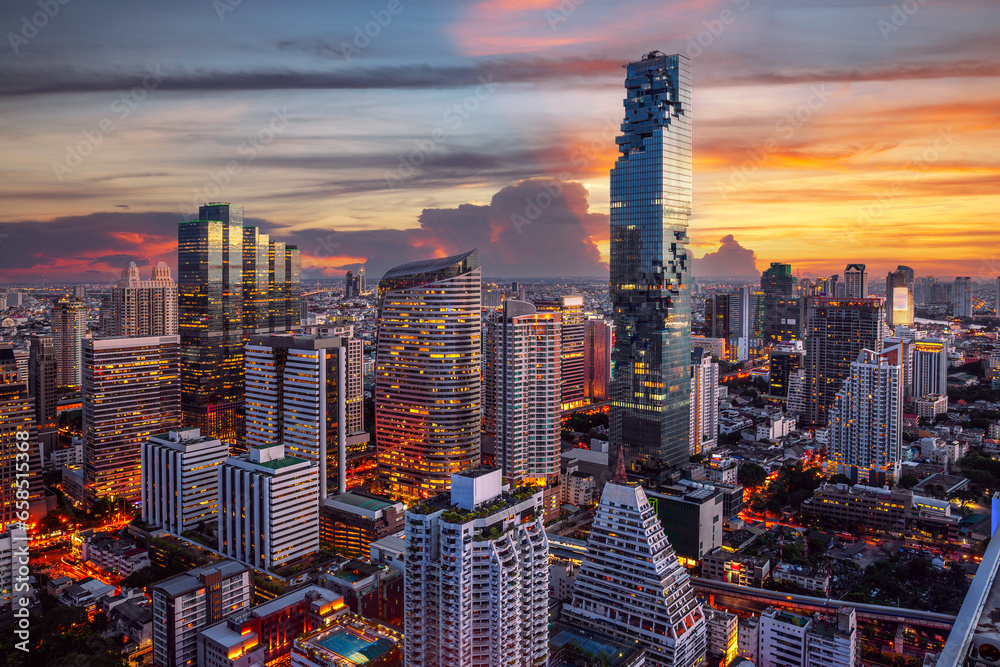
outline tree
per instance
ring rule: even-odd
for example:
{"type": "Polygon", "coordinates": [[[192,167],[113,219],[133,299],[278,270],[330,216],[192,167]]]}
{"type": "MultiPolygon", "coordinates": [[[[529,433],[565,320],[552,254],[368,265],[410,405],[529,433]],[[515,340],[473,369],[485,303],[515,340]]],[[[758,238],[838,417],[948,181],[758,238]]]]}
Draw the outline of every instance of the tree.
{"type": "Polygon", "coordinates": [[[899,481],[898,486],[905,489],[911,489],[917,484],[919,480],[913,475],[908,473],[902,476],[899,481]]]}
{"type": "Polygon", "coordinates": [[[737,475],[738,482],[746,488],[756,489],[763,485],[767,479],[767,474],[764,468],[758,464],[753,462],[748,462],[739,468],[737,475]]]}
{"type": "Polygon", "coordinates": [[[833,484],[846,484],[850,486],[853,485],[852,481],[845,475],[840,473],[836,473],[829,478],[828,483],[833,484]]]}

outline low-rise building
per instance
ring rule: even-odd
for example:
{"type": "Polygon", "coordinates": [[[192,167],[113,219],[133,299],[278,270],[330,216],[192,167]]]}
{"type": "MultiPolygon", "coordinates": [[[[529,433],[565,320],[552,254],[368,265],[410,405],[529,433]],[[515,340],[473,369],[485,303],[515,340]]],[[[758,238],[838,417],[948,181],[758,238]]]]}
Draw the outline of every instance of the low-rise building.
{"type": "Polygon", "coordinates": [[[852,486],[845,484],[824,484],[814,491],[813,497],[802,502],[802,511],[839,520],[845,524],[872,527],[884,530],[900,530],[904,528],[913,504],[912,492],[904,489],[891,489],[865,486],[860,484],[852,486]]]}
{"type": "Polygon", "coordinates": [[[721,548],[717,548],[702,558],[702,577],[709,580],[718,581],[746,586],[761,587],[763,582],[771,575],[771,564],[768,558],[749,556],[721,548]]]}
{"type": "Polygon", "coordinates": [[[371,543],[389,535],[402,531],[405,526],[403,504],[360,492],[351,492],[322,499],[320,506],[320,541],[350,558],[364,557],[368,555],[371,543]]]}
{"type": "Polygon", "coordinates": [[[563,504],[568,503],[581,507],[585,507],[595,504],[597,496],[597,484],[595,476],[581,471],[579,460],[574,460],[565,462],[560,474],[560,483],[561,497],[559,501],[563,504]]]}
{"type": "Polygon", "coordinates": [[[575,667],[606,667],[611,664],[617,667],[645,667],[645,650],[637,641],[619,639],[574,625],[563,623],[555,623],[551,629],[549,643],[549,665],[571,665],[575,667]]]}
{"type": "Polygon", "coordinates": [[[349,610],[362,616],[380,620],[394,626],[401,627],[403,623],[403,573],[396,569],[362,562],[355,560],[344,564],[332,572],[322,574],[317,581],[319,585],[342,596],[349,610]]]}
{"type": "Polygon", "coordinates": [[[572,600],[576,573],[580,564],[567,560],[553,558],[549,568],[550,584],[550,594],[556,599],[568,602],[572,600]]]}
{"type": "Polygon", "coordinates": [[[390,567],[401,572],[405,572],[405,540],[404,533],[400,532],[380,539],[372,543],[369,550],[369,562],[378,566],[390,567]]]}
{"type": "Polygon", "coordinates": [[[138,547],[135,541],[128,537],[117,538],[110,535],[98,533],[86,538],[83,544],[82,551],[83,560],[90,562],[109,572],[126,577],[150,565],[150,558],[146,549],[138,547]]]}
{"type": "Polygon", "coordinates": [[[772,571],[772,576],[775,582],[786,582],[795,584],[806,590],[817,592],[825,595],[829,594],[830,576],[824,571],[780,562],[772,571]]]}
{"type": "Polygon", "coordinates": [[[758,660],[759,654],[760,628],[760,618],[755,616],[748,617],[740,617],[738,621],[738,655],[742,658],[755,662],[758,660]]]}
{"type": "Polygon", "coordinates": [[[947,414],[949,405],[947,395],[935,394],[928,395],[915,399],[914,403],[917,416],[924,419],[934,420],[938,414],[947,414]]]}
{"type": "Polygon", "coordinates": [[[738,655],[738,616],[712,607],[704,604],[707,628],[707,651],[710,664],[728,664],[738,655]]]}
{"type": "Polygon", "coordinates": [[[295,639],[292,645],[291,667],[385,667],[401,667],[403,663],[403,636],[391,629],[374,621],[349,613],[322,627],[295,639]]]}
{"type": "Polygon", "coordinates": [[[115,587],[104,583],[91,577],[87,577],[64,589],[57,599],[67,606],[75,606],[90,609],[96,608],[101,600],[114,595],[115,587]]]}

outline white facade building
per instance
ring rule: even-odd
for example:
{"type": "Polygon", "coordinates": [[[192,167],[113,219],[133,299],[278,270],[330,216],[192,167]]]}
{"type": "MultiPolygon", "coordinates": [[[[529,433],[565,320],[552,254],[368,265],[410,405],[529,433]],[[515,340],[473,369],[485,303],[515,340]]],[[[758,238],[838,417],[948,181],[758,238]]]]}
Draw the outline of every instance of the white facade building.
{"type": "Polygon", "coordinates": [[[846,475],[855,482],[863,482],[878,486],[890,479],[894,482],[899,479],[902,456],[902,425],[903,395],[901,358],[902,346],[894,345],[879,352],[863,349],[856,360],[851,363],[850,372],[837,395],[830,413],[828,450],[831,463],[836,464],[836,471],[846,475]]]}
{"type": "Polygon", "coordinates": [[[711,662],[717,665],[720,660],[727,665],[738,655],[738,616],[721,610],[705,606],[707,629],[707,647],[711,662]]]}
{"type": "Polygon", "coordinates": [[[684,667],[703,664],[706,648],[706,625],[704,611],[695,597],[687,572],[681,565],[664,532],[656,512],[640,486],[626,482],[623,457],[619,455],[619,467],[614,479],[605,485],[588,542],[587,553],[577,574],[572,604],[565,607],[563,613],[576,624],[623,639],[636,640],[646,648],[646,663],[655,667],[684,667]]]}
{"type": "Polygon", "coordinates": [[[229,455],[229,445],[214,438],[203,437],[198,429],[171,430],[172,431],[150,438],[141,448],[142,521],[178,536],[206,521],[216,522],[218,518],[218,468],[229,455]]]}
{"type": "MultiPolygon", "coordinates": [[[[19,548],[27,550],[28,542],[27,531],[22,528],[9,527],[4,533],[0,533],[0,610],[8,610],[13,606],[15,581],[14,580],[14,572],[20,567],[23,556],[18,556],[19,548]]],[[[19,592],[18,597],[27,597],[27,593],[19,592]]]]}
{"type": "Polygon", "coordinates": [[[455,667],[462,664],[480,667],[545,667],[548,656],[548,612],[549,566],[548,542],[543,526],[543,492],[535,487],[525,487],[512,493],[502,483],[501,470],[478,468],[452,475],[450,496],[443,493],[406,510],[405,640],[405,666],[410,667],[455,667]]]}
{"type": "Polygon", "coordinates": [[[173,335],[178,335],[178,291],[168,266],[161,261],[153,268],[150,280],[141,280],[137,265],[133,262],[127,267],[123,268],[120,281],[111,289],[107,310],[101,319],[108,324],[107,329],[101,331],[102,336],[118,336],[139,337],[173,335]]]}
{"type": "Polygon", "coordinates": [[[690,439],[689,452],[692,455],[704,453],[715,449],[718,443],[719,427],[719,364],[712,361],[711,350],[695,346],[692,353],[689,434],[690,439]]]}
{"type": "Polygon", "coordinates": [[[947,395],[948,358],[950,350],[949,342],[945,339],[931,338],[920,339],[913,342],[914,349],[912,379],[912,396],[916,398],[924,397],[932,394],[947,395]]]}
{"type": "Polygon", "coordinates": [[[849,606],[838,609],[836,615],[824,616],[818,613],[810,617],[768,608],[761,614],[760,621],[759,657],[757,664],[761,667],[784,667],[788,665],[800,665],[804,667],[855,667],[858,657],[856,611],[849,606]]]}
{"type": "Polygon", "coordinates": [[[219,469],[219,501],[220,509],[218,550],[229,557],[258,569],[270,570],[319,552],[319,470],[315,465],[302,459],[285,456],[282,444],[268,447],[249,447],[245,457],[230,457],[219,469]]]}

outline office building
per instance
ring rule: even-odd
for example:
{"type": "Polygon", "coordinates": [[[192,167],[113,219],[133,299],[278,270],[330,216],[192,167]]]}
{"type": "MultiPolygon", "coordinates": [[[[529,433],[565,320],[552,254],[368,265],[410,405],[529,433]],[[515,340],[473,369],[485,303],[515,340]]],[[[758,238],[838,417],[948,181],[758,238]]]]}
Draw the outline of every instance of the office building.
{"type": "Polygon", "coordinates": [[[141,337],[171,335],[178,335],[178,297],[177,288],[171,276],[170,268],[161,261],[153,268],[150,280],[141,280],[137,265],[132,261],[128,267],[122,269],[121,279],[111,290],[106,309],[101,318],[107,324],[100,330],[103,336],[141,337]]]}
{"type": "Polygon", "coordinates": [[[789,390],[792,377],[805,367],[805,354],[801,347],[797,349],[774,349],[769,354],[769,366],[770,372],[768,392],[768,397],[787,400],[789,395],[789,390]]]}
{"type": "Polygon", "coordinates": [[[218,485],[219,499],[218,552],[254,568],[271,571],[294,564],[319,551],[319,468],[306,460],[285,455],[283,444],[265,446],[249,446],[246,454],[240,457],[230,457],[219,469],[218,485]]]}
{"type": "Polygon", "coordinates": [[[900,346],[901,380],[903,387],[904,402],[909,402],[913,400],[914,374],[914,369],[916,354],[916,345],[909,327],[899,326],[900,333],[906,335],[885,338],[882,345],[883,349],[895,346],[900,346]]]}
{"type": "Polygon", "coordinates": [[[686,246],[691,206],[691,62],[682,54],[667,56],[655,50],[627,65],[625,111],[621,135],[615,139],[620,153],[611,173],[610,293],[615,327],[610,418],[611,445],[622,445],[629,466],[639,461],[653,467],[675,466],[688,461],[690,330],[690,260],[686,246]]]}
{"type": "Polygon", "coordinates": [[[247,567],[231,561],[223,561],[192,570],[154,585],[151,592],[153,615],[153,664],[159,667],[200,667],[198,660],[198,633],[204,628],[241,613],[251,606],[251,577],[247,567]]]}
{"type": "Polygon", "coordinates": [[[320,475],[320,498],[326,498],[331,493],[345,493],[347,489],[347,451],[367,448],[368,435],[363,428],[363,403],[361,399],[361,366],[359,358],[350,364],[352,351],[359,357],[362,341],[346,336],[323,337],[309,334],[297,335],[252,336],[245,352],[246,374],[246,439],[248,445],[260,447],[281,442],[289,456],[305,459],[318,466],[320,475]]]}
{"type": "Polygon", "coordinates": [[[886,280],[886,321],[891,328],[899,325],[912,326],[914,321],[913,276],[913,270],[900,265],[897,270],[888,274],[886,280]]]}
{"type": "Polygon", "coordinates": [[[973,296],[974,284],[970,277],[956,277],[952,285],[952,292],[951,296],[952,308],[952,315],[955,317],[963,317],[970,318],[974,316],[975,305],[973,296]]]}
{"type": "Polygon", "coordinates": [[[374,395],[379,474],[382,487],[388,495],[400,498],[432,497],[449,488],[452,474],[479,464],[480,456],[481,410],[481,272],[476,249],[461,255],[406,264],[387,271],[378,287],[378,323],[374,395]]]}
{"type": "Polygon", "coordinates": [[[806,299],[805,368],[805,422],[815,427],[826,426],[828,418],[827,414],[842,383],[849,373],[851,363],[856,360],[863,349],[880,351],[885,337],[884,302],[881,298],[861,299],[810,297],[806,299]]]}
{"type": "Polygon", "coordinates": [[[13,351],[17,373],[18,382],[23,383],[29,383],[29,364],[30,354],[28,350],[20,349],[15,349],[13,351]]]}
{"type": "Polygon", "coordinates": [[[853,607],[840,607],[835,614],[826,616],[817,612],[810,617],[777,610],[770,606],[760,615],[759,640],[759,665],[768,667],[782,665],[801,665],[811,667],[855,667],[859,658],[856,613],[853,607]]]}
{"type": "Polygon", "coordinates": [[[505,477],[515,482],[527,482],[544,486],[555,485],[558,480],[561,433],[561,388],[565,386],[562,364],[561,343],[565,338],[562,334],[562,313],[536,311],[536,306],[526,302],[506,300],[501,313],[494,313],[487,322],[484,358],[489,357],[489,363],[484,365],[484,396],[496,403],[483,407],[493,416],[488,421],[495,421],[496,464],[501,468],[505,477]]]}
{"type": "Polygon", "coordinates": [[[624,465],[619,462],[615,477],[604,486],[580,569],[577,574],[572,603],[563,608],[564,618],[585,628],[606,633],[621,639],[637,640],[646,650],[646,663],[655,667],[683,667],[703,664],[706,648],[706,624],[703,609],[695,597],[687,572],[681,565],[642,487],[626,481],[624,465]]]}
{"type": "Polygon", "coordinates": [[[290,658],[295,638],[330,624],[349,612],[341,595],[315,585],[309,585],[248,609],[225,620],[204,628],[197,633],[197,665],[208,667],[246,667],[270,664],[290,658]]]}
{"type": "Polygon", "coordinates": [[[320,541],[322,545],[336,550],[342,555],[353,558],[367,558],[372,543],[390,535],[398,533],[404,529],[404,507],[402,503],[389,501],[372,495],[359,493],[344,493],[323,499],[320,504],[320,541]]]}
{"type": "Polygon", "coordinates": [[[55,348],[57,365],[57,383],[58,387],[79,388],[82,381],[82,340],[87,331],[87,312],[85,303],[81,299],[71,298],[61,298],[55,302],[52,311],[53,344],[55,348]]]}
{"type": "Polygon", "coordinates": [[[357,296],[357,291],[355,278],[352,271],[347,271],[344,280],[344,299],[350,299],[357,296]]]}
{"type": "Polygon", "coordinates": [[[779,263],[771,263],[770,267],[761,273],[761,292],[763,292],[763,312],[764,318],[762,335],[764,344],[771,346],[781,341],[801,340],[802,334],[801,302],[798,293],[797,279],[791,275],[791,265],[779,263]]]}
{"type": "Polygon", "coordinates": [[[729,295],[729,323],[730,327],[728,345],[730,352],[730,359],[734,361],[744,361],[758,357],[763,350],[764,342],[764,294],[750,286],[743,286],[738,293],[729,295]]]}
{"type": "Polygon", "coordinates": [[[836,519],[848,526],[861,526],[872,527],[882,530],[903,530],[912,510],[913,504],[913,493],[901,488],[888,489],[857,484],[852,486],[845,484],[824,484],[814,491],[813,497],[803,501],[802,512],[836,519]]]}
{"type": "Polygon", "coordinates": [[[35,423],[34,399],[28,394],[28,385],[19,381],[12,348],[6,343],[0,346],[0,531],[6,530],[13,523],[25,523],[23,511],[27,508],[31,522],[45,514],[40,451],[35,423]],[[22,504],[25,498],[17,496],[27,481],[28,507],[22,504]]]}
{"type": "Polygon", "coordinates": [[[725,341],[727,345],[730,337],[730,294],[716,294],[706,297],[705,328],[707,337],[725,341]]]}
{"type": "Polygon", "coordinates": [[[611,373],[612,328],[605,320],[593,319],[588,319],[585,324],[584,351],[585,380],[584,389],[585,397],[592,403],[599,403],[607,401],[610,384],[611,373]]]}
{"type": "Polygon", "coordinates": [[[147,525],[165,530],[178,536],[187,531],[201,528],[205,524],[216,525],[218,520],[218,469],[228,456],[228,445],[220,440],[203,436],[196,428],[170,431],[150,437],[141,447],[142,519],[147,525]]]}
{"type": "Polygon", "coordinates": [[[140,472],[141,446],[153,436],[178,428],[180,424],[180,342],[178,336],[155,336],[139,338],[105,338],[86,341],[84,349],[83,403],[84,473],[87,497],[78,499],[87,504],[99,498],[123,498],[134,503],[142,499],[140,472]]]}
{"type": "Polygon", "coordinates": [[[548,613],[549,559],[548,542],[543,526],[543,491],[526,487],[511,493],[502,482],[501,470],[478,468],[453,475],[450,492],[407,508],[406,516],[405,657],[406,667],[444,667],[459,665],[545,667],[548,655],[548,613]]]}
{"type": "Polygon", "coordinates": [[[894,483],[899,479],[902,460],[902,418],[903,404],[902,347],[898,343],[881,351],[863,350],[852,364],[830,412],[828,449],[830,463],[836,465],[836,472],[844,474],[856,483],[860,481],[875,486],[880,486],[890,480],[894,483]]]}
{"type": "Polygon", "coordinates": [[[848,264],[844,272],[844,283],[845,287],[843,296],[849,299],[864,299],[868,297],[868,290],[866,268],[865,264],[848,264]]]}
{"type": "Polygon", "coordinates": [[[38,430],[38,437],[43,462],[47,460],[59,445],[58,419],[57,410],[58,396],[56,391],[58,374],[57,359],[53,338],[49,336],[32,336],[29,340],[28,379],[28,391],[35,401],[35,420],[38,430]]]}
{"type": "Polygon", "coordinates": [[[951,347],[946,339],[932,338],[923,338],[913,342],[912,379],[912,386],[911,395],[915,398],[919,398],[933,394],[947,395],[948,358],[951,347]]]}
{"type": "Polygon", "coordinates": [[[562,410],[577,409],[587,403],[585,391],[586,377],[585,352],[586,324],[584,313],[583,297],[578,295],[567,295],[555,300],[537,300],[533,303],[539,313],[561,313],[561,369],[560,374],[562,410]]]}
{"type": "Polygon", "coordinates": [[[646,495],[655,509],[660,524],[676,556],[692,565],[701,560],[705,554],[722,545],[724,509],[724,493],[712,485],[697,483],[690,485],[683,483],[661,486],[656,490],[646,489],[646,495]]]}
{"type": "Polygon", "coordinates": [[[241,446],[244,438],[244,347],[252,335],[298,331],[300,324],[300,260],[298,248],[272,239],[257,227],[243,226],[243,207],[221,202],[201,206],[198,220],[179,223],[178,231],[178,307],[182,354],[182,402],[185,426],[199,429],[202,434],[241,446]]]}
{"type": "Polygon", "coordinates": [[[719,423],[719,379],[720,375],[719,364],[713,361],[711,351],[700,347],[695,347],[692,353],[691,368],[690,418],[689,427],[690,438],[689,451],[691,455],[705,453],[716,448],[718,443],[719,423]]]}

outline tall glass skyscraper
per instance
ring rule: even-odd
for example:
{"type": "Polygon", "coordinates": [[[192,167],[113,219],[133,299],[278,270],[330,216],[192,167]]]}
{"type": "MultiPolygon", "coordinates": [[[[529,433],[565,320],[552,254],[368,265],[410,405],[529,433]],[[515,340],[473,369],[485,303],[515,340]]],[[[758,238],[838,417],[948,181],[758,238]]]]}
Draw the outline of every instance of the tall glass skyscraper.
{"type": "Polygon", "coordinates": [[[451,475],[479,464],[481,424],[481,275],[477,249],[460,255],[410,263],[388,270],[378,286],[378,324],[374,395],[379,476],[388,495],[402,498],[432,497],[450,489],[451,475]]]}
{"type": "Polygon", "coordinates": [[[611,196],[610,291],[614,312],[615,338],[610,413],[612,446],[622,445],[628,466],[640,461],[654,467],[672,466],[688,461],[690,369],[690,263],[686,247],[688,225],[692,204],[692,134],[690,61],[680,54],[667,56],[655,50],[627,66],[625,116],[621,126],[623,134],[616,139],[621,154],[611,172],[611,196]]]}

